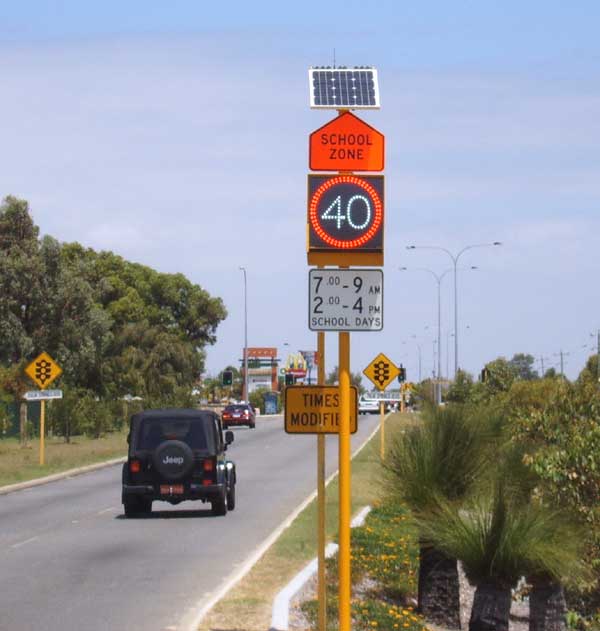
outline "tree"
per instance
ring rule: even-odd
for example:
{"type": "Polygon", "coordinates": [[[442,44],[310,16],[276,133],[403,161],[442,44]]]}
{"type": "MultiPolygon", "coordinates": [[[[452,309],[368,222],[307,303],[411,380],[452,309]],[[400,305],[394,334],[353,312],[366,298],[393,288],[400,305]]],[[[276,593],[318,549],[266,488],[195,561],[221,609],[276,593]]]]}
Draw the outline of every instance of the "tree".
{"type": "Polygon", "coordinates": [[[508,391],[518,375],[516,367],[503,357],[497,359],[487,363],[485,367],[487,370],[487,379],[484,384],[486,397],[489,398],[508,391]]]}
{"type": "Polygon", "coordinates": [[[470,400],[473,383],[473,377],[465,371],[458,369],[454,382],[450,386],[445,396],[445,402],[466,403],[470,400]]]}
{"type": "MultiPolygon", "coordinates": [[[[396,497],[408,506],[416,517],[428,514],[441,498],[452,505],[461,502],[472,490],[474,483],[485,469],[488,458],[484,448],[489,430],[486,425],[486,417],[475,420],[463,406],[454,404],[444,407],[428,405],[422,414],[422,423],[409,429],[394,441],[384,465],[387,475],[387,487],[392,497],[396,497]]],[[[418,595],[419,609],[428,619],[443,626],[460,629],[460,609],[458,576],[456,556],[449,555],[430,541],[423,539],[420,545],[419,591],[418,595]]]]}
{"type": "Polygon", "coordinates": [[[469,626],[469,631],[508,631],[511,591],[521,576],[534,577],[534,589],[538,592],[531,599],[530,629],[537,631],[564,629],[566,610],[562,581],[582,572],[580,531],[563,513],[535,502],[524,503],[517,492],[514,496],[501,480],[495,480],[490,494],[478,497],[461,508],[440,499],[427,516],[420,516],[418,521],[425,537],[441,550],[460,559],[468,579],[476,588],[469,626]],[[549,601],[555,604],[549,608],[549,601]]]}
{"type": "Polygon", "coordinates": [[[61,385],[89,394],[92,400],[108,398],[119,399],[126,394],[143,395],[145,402],[188,401],[192,390],[204,368],[206,345],[214,343],[218,324],[227,314],[221,299],[215,298],[180,274],[163,274],[145,266],[129,262],[111,252],[96,252],[77,243],[62,244],[48,235],[42,238],[29,213],[27,202],[8,196],[0,206],[0,366],[18,365],[17,373],[22,374],[23,365],[41,351],[47,351],[62,367],[61,385]]]}
{"type": "MultiPolygon", "coordinates": [[[[350,372],[350,379],[351,385],[356,386],[358,390],[359,395],[364,394],[367,390],[362,384],[362,375],[359,373],[354,373],[350,372]]],[[[338,385],[338,379],[339,369],[336,365],[333,370],[327,375],[326,380],[326,384],[331,385],[338,385]]]]}
{"type": "Polygon", "coordinates": [[[586,383],[593,384],[600,388],[600,376],[599,367],[600,369],[599,356],[595,354],[589,357],[584,368],[580,373],[577,379],[578,384],[582,384],[586,383]]]}
{"type": "Polygon", "coordinates": [[[539,378],[537,371],[534,368],[535,361],[533,355],[522,353],[516,353],[508,363],[514,371],[516,378],[527,380],[531,380],[539,378]]]}

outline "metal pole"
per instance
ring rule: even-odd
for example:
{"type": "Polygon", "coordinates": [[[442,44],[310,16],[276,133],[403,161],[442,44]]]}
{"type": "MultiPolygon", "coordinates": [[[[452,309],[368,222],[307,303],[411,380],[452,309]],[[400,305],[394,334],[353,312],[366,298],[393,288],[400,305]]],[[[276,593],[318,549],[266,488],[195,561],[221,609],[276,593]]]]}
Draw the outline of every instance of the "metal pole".
{"type": "Polygon", "coordinates": [[[382,461],[385,459],[385,403],[382,399],[380,402],[380,457],[382,461]]]}
{"type": "Polygon", "coordinates": [[[40,404],[40,445],[39,460],[39,464],[43,466],[45,463],[45,400],[41,399],[40,404]]]}
{"type": "Polygon", "coordinates": [[[458,316],[457,297],[458,293],[457,288],[457,258],[451,256],[454,264],[454,379],[456,380],[458,368],[458,316]]]}
{"type": "Polygon", "coordinates": [[[351,631],[351,591],[350,534],[351,494],[350,428],[350,332],[339,332],[339,380],[340,404],[339,457],[339,519],[338,536],[339,540],[338,563],[339,583],[338,594],[339,619],[338,631],[351,631]]]}
{"type": "Polygon", "coordinates": [[[438,278],[436,277],[438,288],[438,355],[437,378],[437,404],[440,405],[442,397],[441,396],[441,277],[438,278]]]}
{"type": "MultiPolygon", "coordinates": [[[[317,434],[317,441],[318,452],[317,473],[318,532],[318,584],[317,588],[318,596],[318,631],[326,631],[327,612],[326,593],[326,561],[325,557],[326,537],[326,499],[325,476],[325,434],[317,434]]],[[[325,385],[325,332],[318,332],[317,337],[318,368],[317,381],[319,385],[325,385]]]]}
{"type": "Polygon", "coordinates": [[[247,327],[247,276],[245,267],[238,268],[243,271],[244,281],[244,385],[243,400],[249,403],[248,384],[248,350],[247,327]]]}
{"type": "Polygon", "coordinates": [[[455,255],[447,249],[439,246],[423,246],[409,245],[405,247],[409,250],[424,249],[430,249],[442,251],[449,255],[453,262],[454,270],[454,319],[455,339],[454,348],[455,352],[454,363],[454,377],[456,380],[456,374],[458,370],[458,317],[457,296],[458,292],[457,287],[457,265],[459,257],[466,251],[475,248],[494,246],[498,246],[502,245],[500,241],[495,241],[491,243],[474,244],[466,246],[455,255]]]}

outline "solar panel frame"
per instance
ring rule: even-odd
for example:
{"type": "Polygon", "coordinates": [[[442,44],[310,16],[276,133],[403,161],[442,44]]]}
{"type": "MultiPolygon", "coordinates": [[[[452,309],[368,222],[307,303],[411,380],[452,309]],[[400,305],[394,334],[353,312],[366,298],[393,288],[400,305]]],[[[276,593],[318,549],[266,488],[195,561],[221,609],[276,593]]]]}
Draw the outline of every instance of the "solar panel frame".
{"type": "Polygon", "coordinates": [[[378,74],[376,68],[326,68],[310,67],[309,72],[310,106],[313,109],[380,109],[378,74]],[[372,80],[372,86],[368,84],[372,80]]]}

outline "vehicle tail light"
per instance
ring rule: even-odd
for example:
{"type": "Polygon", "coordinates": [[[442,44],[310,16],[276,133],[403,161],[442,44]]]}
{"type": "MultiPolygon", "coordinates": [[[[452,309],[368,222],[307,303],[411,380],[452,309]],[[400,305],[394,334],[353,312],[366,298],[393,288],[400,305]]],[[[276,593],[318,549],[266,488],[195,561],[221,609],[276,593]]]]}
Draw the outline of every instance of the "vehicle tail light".
{"type": "Polygon", "coordinates": [[[211,459],[205,459],[203,463],[203,470],[206,472],[210,472],[214,470],[214,461],[211,459]]]}
{"type": "Polygon", "coordinates": [[[249,411],[247,410],[244,411],[244,416],[247,417],[249,416],[249,411]]]}
{"type": "Polygon", "coordinates": [[[215,480],[216,470],[216,458],[208,458],[203,461],[202,468],[204,473],[203,478],[202,484],[205,486],[213,484],[215,480]]]}
{"type": "Polygon", "coordinates": [[[139,473],[141,469],[141,464],[139,460],[131,460],[129,464],[129,468],[131,473],[139,473]]]}

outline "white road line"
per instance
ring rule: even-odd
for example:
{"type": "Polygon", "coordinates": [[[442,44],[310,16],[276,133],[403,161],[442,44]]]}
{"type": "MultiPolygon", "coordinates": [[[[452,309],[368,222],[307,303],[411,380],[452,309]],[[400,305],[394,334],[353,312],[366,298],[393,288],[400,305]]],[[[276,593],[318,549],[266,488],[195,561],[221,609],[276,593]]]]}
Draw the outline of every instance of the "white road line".
{"type": "Polygon", "coordinates": [[[28,539],[21,542],[19,542],[10,546],[13,549],[15,549],[25,545],[34,541],[38,540],[39,539],[38,535],[28,539]]]}
{"type": "Polygon", "coordinates": [[[97,515],[101,515],[109,512],[117,510],[117,508],[115,507],[109,507],[98,512],[97,515]]]}

